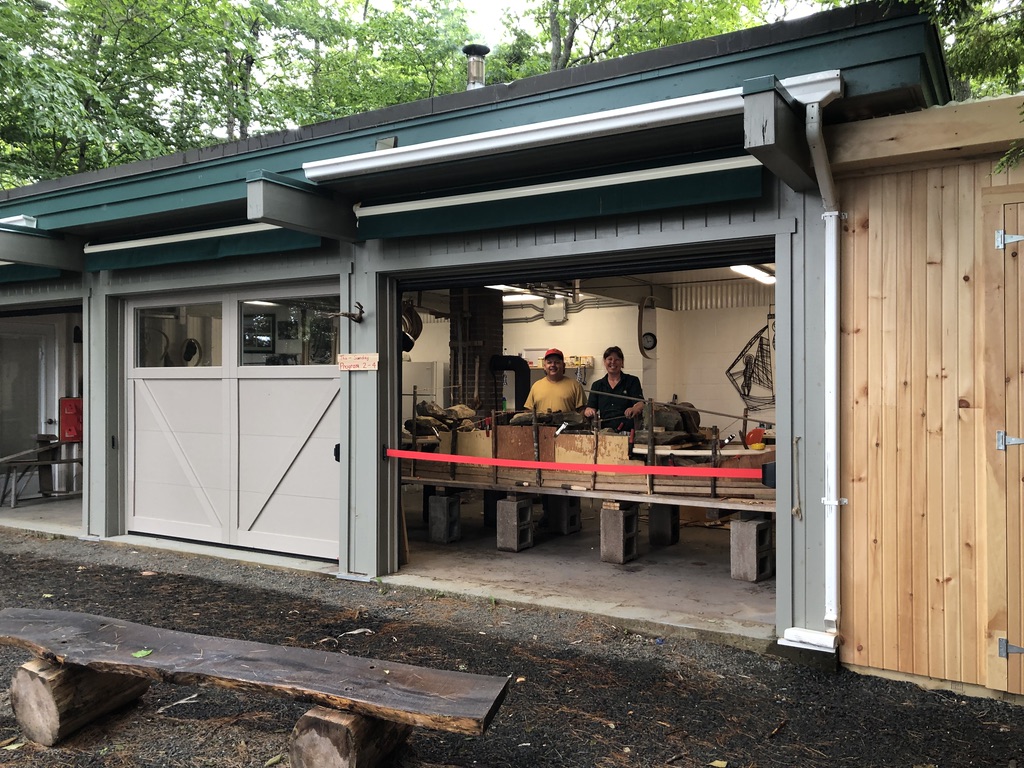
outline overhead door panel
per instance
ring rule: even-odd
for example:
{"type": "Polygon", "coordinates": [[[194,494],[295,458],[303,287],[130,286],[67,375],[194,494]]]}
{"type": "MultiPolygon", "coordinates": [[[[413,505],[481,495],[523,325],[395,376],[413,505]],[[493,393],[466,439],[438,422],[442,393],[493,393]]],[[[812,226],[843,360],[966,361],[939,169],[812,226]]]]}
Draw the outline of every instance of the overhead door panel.
{"type": "Polygon", "coordinates": [[[225,525],[229,517],[230,494],[227,459],[229,448],[223,380],[215,379],[136,379],[131,382],[132,461],[129,474],[132,503],[128,526],[132,531],[199,539],[214,542],[227,542],[225,525]]]}
{"type": "Polygon", "coordinates": [[[337,465],[332,457],[340,419],[338,379],[243,379],[238,382],[239,499],[237,541],[239,545],[314,556],[334,558],[338,555],[339,487],[337,465]]]}

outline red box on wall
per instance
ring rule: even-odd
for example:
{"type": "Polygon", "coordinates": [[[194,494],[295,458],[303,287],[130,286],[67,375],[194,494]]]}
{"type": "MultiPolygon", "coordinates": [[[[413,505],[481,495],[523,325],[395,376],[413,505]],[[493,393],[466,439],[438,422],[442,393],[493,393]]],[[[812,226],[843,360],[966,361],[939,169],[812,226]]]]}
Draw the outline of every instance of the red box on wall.
{"type": "Polygon", "coordinates": [[[64,397],[59,399],[59,441],[63,443],[81,443],[83,439],[83,398],[64,397]]]}

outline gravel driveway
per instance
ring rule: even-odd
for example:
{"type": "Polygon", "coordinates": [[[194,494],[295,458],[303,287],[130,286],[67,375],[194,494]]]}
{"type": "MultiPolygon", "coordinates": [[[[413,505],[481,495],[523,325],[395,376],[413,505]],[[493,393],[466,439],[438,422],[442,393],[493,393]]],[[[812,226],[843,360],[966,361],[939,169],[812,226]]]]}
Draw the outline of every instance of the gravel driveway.
{"type": "MultiPolygon", "coordinates": [[[[695,640],[639,634],[597,617],[340,580],[326,576],[103,542],[40,538],[0,527],[0,607],[47,608],[87,612],[178,630],[322,649],[440,668],[512,676],[512,690],[485,736],[474,738],[416,728],[393,763],[404,768],[439,766],[708,766],[935,767],[973,766],[1024,767],[1024,707],[850,673],[813,670],[776,657],[695,640]]],[[[138,703],[88,726],[52,749],[23,740],[5,689],[0,695],[0,766],[169,768],[208,766],[220,768],[286,766],[290,728],[309,706],[289,700],[219,689],[155,684],[138,703]]],[[[7,680],[28,657],[25,651],[0,645],[0,676],[7,680]]]]}

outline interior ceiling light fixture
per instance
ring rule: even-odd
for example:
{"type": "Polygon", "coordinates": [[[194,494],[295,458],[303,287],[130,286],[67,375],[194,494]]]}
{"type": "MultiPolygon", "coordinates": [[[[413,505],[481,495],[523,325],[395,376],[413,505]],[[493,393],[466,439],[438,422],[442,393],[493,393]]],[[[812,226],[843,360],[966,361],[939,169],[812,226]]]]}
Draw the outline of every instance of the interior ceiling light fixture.
{"type": "Polygon", "coordinates": [[[761,268],[751,265],[739,264],[731,266],[731,270],[764,284],[771,285],[776,283],[776,276],[761,268]]]}

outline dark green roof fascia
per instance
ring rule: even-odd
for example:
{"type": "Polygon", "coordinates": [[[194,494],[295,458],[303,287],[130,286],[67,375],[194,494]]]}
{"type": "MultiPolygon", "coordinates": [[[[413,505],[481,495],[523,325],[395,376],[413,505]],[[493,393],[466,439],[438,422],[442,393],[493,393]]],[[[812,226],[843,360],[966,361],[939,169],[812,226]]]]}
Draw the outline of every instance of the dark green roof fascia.
{"type": "Polygon", "coordinates": [[[0,266],[0,283],[22,282],[58,278],[61,274],[61,270],[47,267],[41,267],[26,265],[13,264],[0,266]]]}
{"type": "MultiPolygon", "coordinates": [[[[611,104],[620,107],[734,87],[750,78],[772,73],[780,78],[827,69],[841,69],[851,77],[851,96],[872,87],[870,79],[857,77],[856,69],[895,59],[926,56],[932,73],[937,67],[934,31],[925,16],[900,15],[876,23],[847,26],[802,38],[779,33],[780,40],[765,42],[775,25],[724,35],[610,62],[540,77],[565,84],[559,89],[530,93],[532,78],[516,83],[441,97],[304,129],[83,175],[9,191],[0,206],[0,214],[25,213],[38,217],[40,229],[59,230],[99,221],[114,222],[156,212],[197,208],[216,202],[245,201],[245,177],[257,167],[303,182],[302,163],[373,150],[377,137],[397,134],[401,146],[603,110],[611,104]],[[672,63],[670,53],[688,50],[687,46],[707,51],[704,55],[672,63]],[[648,69],[637,69],[633,61],[648,62],[648,69]],[[591,77],[591,72],[613,73],[602,78],[591,77]]],[[[949,99],[946,93],[936,95],[936,104],[949,99]]]]}
{"type": "Polygon", "coordinates": [[[322,240],[317,236],[286,230],[270,230],[182,243],[133,248],[86,255],[86,272],[96,272],[106,270],[143,268],[170,264],[214,260],[230,257],[315,248],[321,246],[322,240]]]}
{"type": "Polygon", "coordinates": [[[639,212],[669,208],[757,198],[763,194],[763,169],[759,165],[754,167],[709,173],[686,177],[625,184],[524,198],[516,198],[456,206],[445,209],[432,209],[367,217],[359,220],[359,237],[366,240],[472,231],[639,212]]]}

